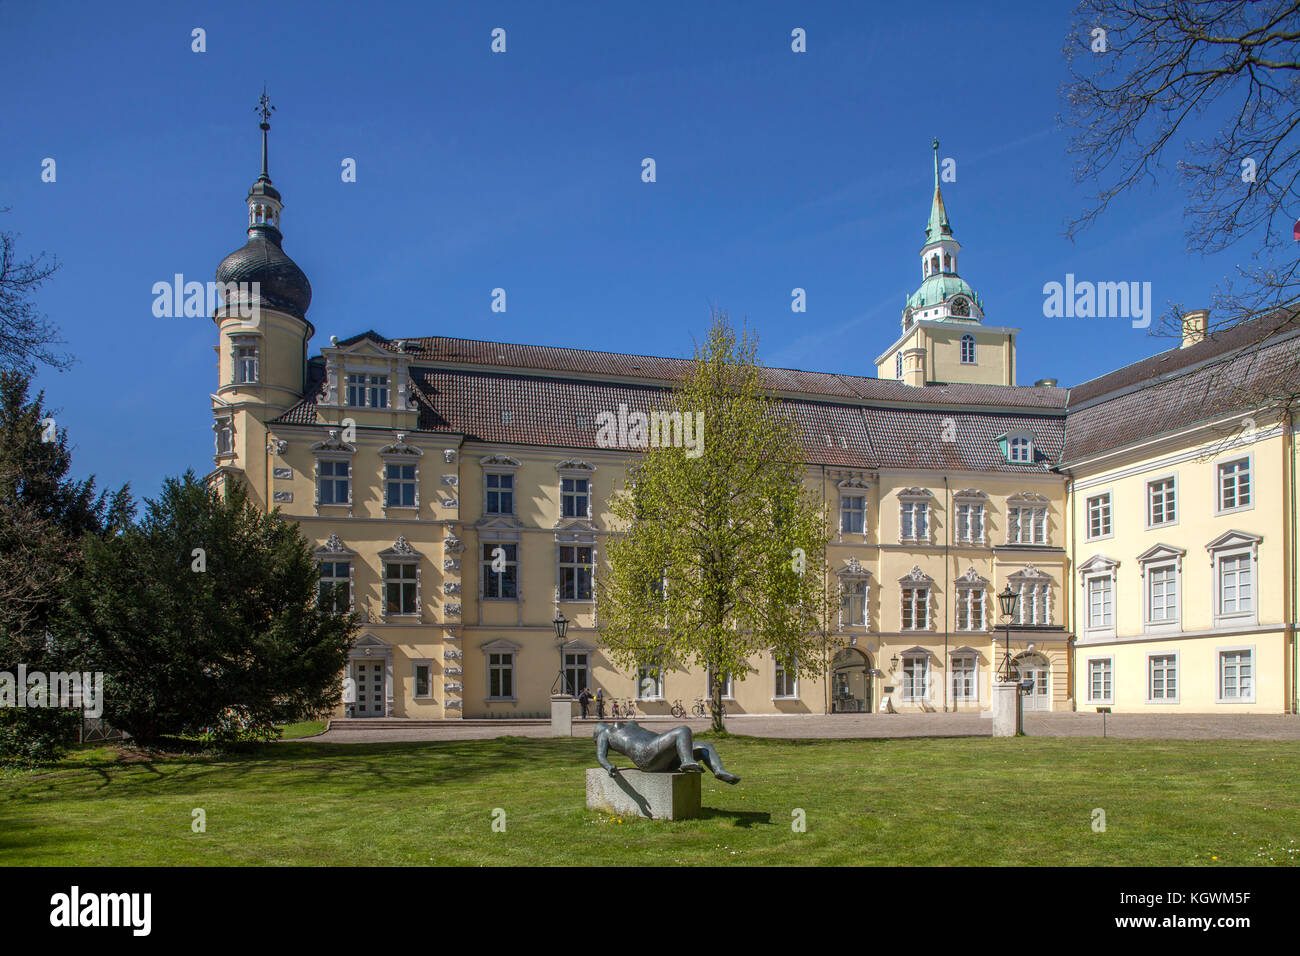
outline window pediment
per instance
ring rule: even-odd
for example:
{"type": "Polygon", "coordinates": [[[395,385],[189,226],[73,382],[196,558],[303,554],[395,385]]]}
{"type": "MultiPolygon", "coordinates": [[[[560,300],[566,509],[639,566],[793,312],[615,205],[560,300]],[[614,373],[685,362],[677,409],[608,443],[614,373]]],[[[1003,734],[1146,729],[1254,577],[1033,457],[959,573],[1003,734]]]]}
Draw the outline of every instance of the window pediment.
{"type": "Polygon", "coordinates": [[[897,496],[900,500],[929,500],[933,498],[932,492],[923,487],[908,487],[898,491],[897,496]]]}
{"type": "Polygon", "coordinates": [[[1157,544],[1138,556],[1137,560],[1141,568],[1141,573],[1145,576],[1147,566],[1153,563],[1171,560],[1175,562],[1178,570],[1181,570],[1182,559],[1186,553],[1186,549],[1179,548],[1164,544],[1157,544]]]}
{"type": "Polygon", "coordinates": [[[865,491],[869,489],[869,483],[860,476],[855,475],[844,478],[837,483],[836,487],[842,491],[851,490],[858,490],[865,491]]]}
{"type": "Polygon", "coordinates": [[[485,468],[498,469],[517,469],[521,467],[521,461],[511,456],[500,454],[492,454],[480,458],[480,465],[485,468]]]}
{"type": "Polygon", "coordinates": [[[1217,537],[1205,546],[1210,553],[1212,560],[1216,552],[1235,549],[1250,549],[1252,559],[1257,560],[1257,552],[1258,546],[1263,537],[1234,529],[1217,537]]]}
{"type": "Polygon", "coordinates": [[[393,443],[380,449],[379,454],[386,457],[423,457],[423,450],[405,443],[406,432],[397,432],[393,443]]]}
{"type": "Polygon", "coordinates": [[[1096,553],[1087,561],[1080,565],[1078,569],[1081,579],[1085,579],[1089,576],[1101,574],[1113,574],[1118,567],[1120,562],[1105,556],[1100,553],[1096,553]]]}
{"type": "Polygon", "coordinates": [[[972,566],[969,566],[967,571],[955,580],[956,585],[960,587],[986,587],[989,583],[988,579],[978,574],[972,566]]]}
{"type": "Polygon", "coordinates": [[[522,645],[513,642],[503,638],[499,638],[494,640],[480,645],[479,649],[484,653],[519,653],[522,649],[522,645]]]}
{"type": "Polygon", "coordinates": [[[966,489],[955,492],[953,496],[954,501],[984,501],[988,499],[988,495],[977,489],[966,489]]]}
{"type": "Polygon", "coordinates": [[[379,552],[379,558],[384,559],[418,559],[423,557],[422,553],[415,549],[404,536],[399,536],[394,545],[379,552]]]}
{"type": "Polygon", "coordinates": [[[1022,569],[1008,576],[1010,581],[1024,581],[1043,582],[1051,580],[1051,576],[1038,569],[1032,564],[1028,564],[1022,569]]]}
{"type": "Polygon", "coordinates": [[[341,439],[341,429],[331,428],[328,432],[327,438],[310,446],[313,452],[334,452],[351,455],[356,453],[356,446],[341,439]]]}
{"type": "Polygon", "coordinates": [[[343,544],[337,533],[332,533],[323,545],[315,550],[315,554],[322,556],[327,556],[331,557],[338,556],[353,556],[357,553],[343,544]]]}
{"type": "Polygon", "coordinates": [[[1008,504],[1046,504],[1050,503],[1050,497],[1036,492],[1029,492],[1025,491],[1011,496],[1006,499],[1008,504]]]}
{"type": "Polygon", "coordinates": [[[899,579],[901,584],[912,586],[933,584],[934,579],[919,568],[919,566],[914,566],[910,573],[899,579]]]}
{"type": "Polygon", "coordinates": [[[871,577],[871,573],[859,560],[856,556],[850,556],[843,567],[836,570],[835,573],[841,577],[868,579],[871,577]]]}
{"type": "Polygon", "coordinates": [[[593,473],[597,470],[595,466],[583,460],[572,458],[559,462],[555,467],[558,472],[564,472],[593,473]]]}

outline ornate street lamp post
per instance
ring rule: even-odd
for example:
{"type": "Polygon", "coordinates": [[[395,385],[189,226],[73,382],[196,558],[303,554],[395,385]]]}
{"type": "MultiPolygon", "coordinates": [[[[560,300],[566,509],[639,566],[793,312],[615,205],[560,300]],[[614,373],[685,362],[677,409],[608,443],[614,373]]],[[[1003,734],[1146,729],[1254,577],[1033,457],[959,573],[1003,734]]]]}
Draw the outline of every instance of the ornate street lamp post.
{"type": "Polygon", "coordinates": [[[1011,586],[1009,581],[1003,592],[998,595],[1001,612],[1005,621],[1005,638],[1006,644],[1000,677],[1003,682],[1009,682],[1011,678],[1010,635],[1010,625],[1015,616],[1020,596],[1011,586]]]}
{"type": "MultiPolygon", "coordinates": [[[[567,686],[564,676],[564,651],[567,641],[567,629],[569,622],[562,613],[557,610],[557,616],[552,622],[555,629],[557,650],[559,657],[559,669],[557,679],[558,693],[567,693],[567,686]]],[[[553,688],[553,693],[557,692],[553,688]]]]}

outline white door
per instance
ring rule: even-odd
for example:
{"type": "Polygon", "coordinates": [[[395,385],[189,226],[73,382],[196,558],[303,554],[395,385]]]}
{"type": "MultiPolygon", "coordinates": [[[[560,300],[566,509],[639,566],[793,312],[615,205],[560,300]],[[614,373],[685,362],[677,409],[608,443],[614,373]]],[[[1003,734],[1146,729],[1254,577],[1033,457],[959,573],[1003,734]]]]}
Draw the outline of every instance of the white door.
{"type": "Polygon", "coordinates": [[[1020,676],[1020,680],[1032,680],[1032,689],[1023,696],[1023,710],[1028,711],[1050,711],[1049,682],[1049,667],[1044,663],[1029,661],[1022,661],[1015,664],[1020,676]]]}
{"type": "Polygon", "coordinates": [[[384,715],[384,700],[385,696],[384,677],[384,661],[355,661],[354,666],[354,674],[356,701],[354,713],[356,717],[378,717],[384,715]]]}

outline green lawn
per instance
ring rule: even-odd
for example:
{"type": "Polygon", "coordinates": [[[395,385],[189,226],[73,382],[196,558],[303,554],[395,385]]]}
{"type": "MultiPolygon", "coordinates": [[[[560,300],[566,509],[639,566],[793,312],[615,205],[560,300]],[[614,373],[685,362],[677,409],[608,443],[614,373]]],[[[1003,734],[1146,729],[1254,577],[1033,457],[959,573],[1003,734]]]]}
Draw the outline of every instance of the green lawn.
{"type": "Polygon", "coordinates": [[[906,864],[1225,865],[1300,864],[1300,763],[1295,742],[994,738],[803,741],[732,738],[718,742],[727,766],[745,779],[733,788],[704,776],[704,818],[673,823],[613,818],[584,809],[583,769],[594,765],[591,741],[506,738],[484,741],[358,745],[276,743],[241,755],[127,761],[108,747],[79,751],[54,771],[0,775],[0,865],[274,864],[564,864],[883,865],[906,864]],[[191,832],[191,810],[206,811],[206,833],[191,832]],[[1106,833],[1092,831],[1092,809],[1106,810],[1106,833]],[[792,832],[793,809],[806,811],[807,832],[792,832]],[[493,808],[506,811],[506,832],[492,832],[493,808]]]}

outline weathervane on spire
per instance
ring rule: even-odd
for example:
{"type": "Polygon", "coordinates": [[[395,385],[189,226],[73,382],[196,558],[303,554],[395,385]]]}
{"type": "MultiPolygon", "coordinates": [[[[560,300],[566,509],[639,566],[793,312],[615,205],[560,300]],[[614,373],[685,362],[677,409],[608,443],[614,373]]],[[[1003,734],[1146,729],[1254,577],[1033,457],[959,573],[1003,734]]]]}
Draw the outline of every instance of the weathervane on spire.
{"type": "Polygon", "coordinates": [[[271,114],[276,108],[270,101],[264,83],[264,88],[259,100],[259,105],[254,109],[262,115],[262,122],[259,126],[263,129],[269,129],[269,118],[271,114]]]}

